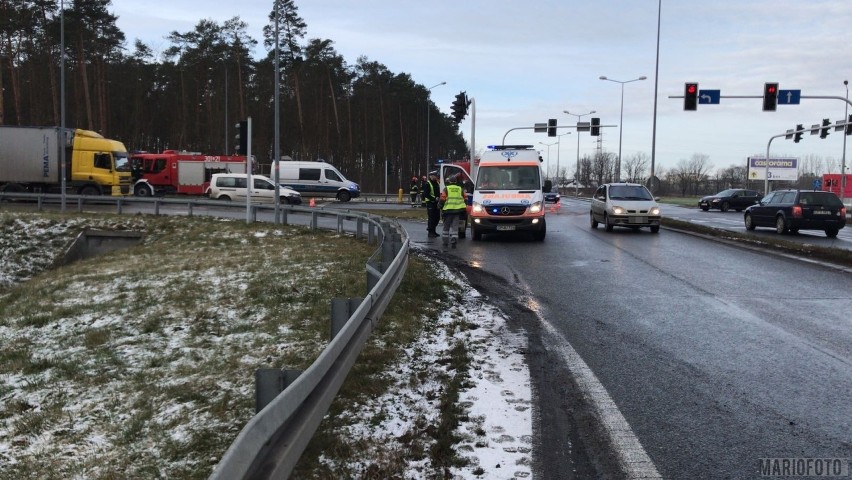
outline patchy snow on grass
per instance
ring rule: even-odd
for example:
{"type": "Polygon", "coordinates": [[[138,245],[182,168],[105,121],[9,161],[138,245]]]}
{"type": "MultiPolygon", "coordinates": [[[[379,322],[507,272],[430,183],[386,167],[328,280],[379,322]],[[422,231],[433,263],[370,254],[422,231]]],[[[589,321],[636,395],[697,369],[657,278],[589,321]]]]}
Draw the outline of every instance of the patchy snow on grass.
{"type": "MultiPolygon", "coordinates": [[[[259,331],[269,314],[262,305],[247,311],[231,306],[229,298],[259,288],[245,271],[206,264],[166,271],[151,265],[142,277],[118,276],[106,290],[85,295],[91,278],[113,275],[119,268],[115,263],[77,272],[63,283],[63,292],[45,292],[50,308],[63,310],[62,322],[45,323],[37,309],[0,321],[0,351],[7,366],[0,374],[0,480],[11,479],[37,467],[57,478],[206,478],[219,458],[192,456],[194,449],[223,450],[252,414],[253,384],[239,375],[270,363],[297,327],[281,323],[259,331]],[[214,311],[186,305],[182,311],[160,311],[152,293],[187,283],[198,304],[215,306],[214,311]],[[128,383],[147,385],[143,391],[128,383]],[[140,295],[143,285],[151,290],[140,295]]],[[[458,374],[446,360],[457,343],[463,342],[471,361],[458,400],[461,421],[455,431],[458,441],[452,447],[467,465],[448,468],[455,479],[526,478],[531,476],[532,445],[531,392],[528,371],[523,358],[525,340],[507,327],[505,318],[461,277],[438,263],[438,275],[453,283],[462,300],[446,308],[405,351],[403,357],[383,374],[392,377],[391,390],[344,413],[349,417],[339,433],[364,446],[359,460],[343,466],[344,471],[368,475],[372,459],[382,457],[384,449],[407,445],[401,439],[422,434],[439,421],[444,383],[435,380],[441,376],[458,374]]],[[[82,225],[97,228],[97,220],[25,220],[0,212],[4,235],[0,235],[0,300],[5,301],[4,288],[31,280],[53,263],[58,252],[82,225]]],[[[320,295],[316,288],[292,275],[279,275],[275,287],[293,297],[291,308],[300,309],[299,294],[320,295]]],[[[428,455],[411,456],[395,476],[412,479],[436,476],[436,467],[428,464],[428,455]]],[[[249,239],[236,233],[223,233],[217,240],[251,245],[259,239],[287,241],[279,229],[254,232],[249,239]]],[[[331,276],[335,268],[295,257],[287,269],[331,276]]],[[[126,218],[104,221],[100,227],[144,230],[144,220],[126,218]]],[[[277,245],[274,254],[289,255],[286,245],[277,245]]],[[[320,461],[331,466],[340,460],[324,457],[320,461]]],[[[45,283],[34,282],[33,288],[47,288],[45,283]]]]}

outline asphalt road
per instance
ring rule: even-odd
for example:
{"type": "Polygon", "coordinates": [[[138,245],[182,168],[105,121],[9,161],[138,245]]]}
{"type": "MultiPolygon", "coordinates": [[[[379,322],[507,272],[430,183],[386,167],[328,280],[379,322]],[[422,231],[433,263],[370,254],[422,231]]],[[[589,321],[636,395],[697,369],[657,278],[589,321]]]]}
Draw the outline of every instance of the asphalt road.
{"type": "Polygon", "coordinates": [[[848,273],[667,231],[590,230],[587,203],[566,199],[560,213],[548,215],[548,234],[544,243],[511,237],[485,237],[482,242],[462,241],[458,249],[442,252],[436,239],[425,238],[425,225],[409,224],[412,239],[465,270],[476,287],[514,313],[520,328],[528,328],[531,340],[529,356],[539,411],[536,428],[540,443],[536,472],[542,478],[566,478],[565,468],[612,468],[613,454],[593,449],[609,446],[590,423],[588,392],[577,391],[576,373],[557,345],[569,343],[602,384],[661,475],[666,478],[757,478],[759,459],[782,457],[852,457],[852,277],[848,273]]]}

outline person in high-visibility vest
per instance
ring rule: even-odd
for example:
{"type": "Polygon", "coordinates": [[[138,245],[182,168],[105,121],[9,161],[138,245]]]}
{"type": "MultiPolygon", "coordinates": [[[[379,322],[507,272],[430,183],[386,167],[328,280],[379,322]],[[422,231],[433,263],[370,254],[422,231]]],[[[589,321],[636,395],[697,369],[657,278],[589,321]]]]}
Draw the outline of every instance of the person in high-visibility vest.
{"type": "Polygon", "coordinates": [[[412,208],[417,207],[419,190],[419,182],[417,177],[413,176],[411,180],[410,187],[409,186],[410,204],[412,208]]]}
{"type": "Polygon", "coordinates": [[[456,174],[447,184],[440,195],[440,201],[442,205],[443,221],[442,242],[444,249],[451,245],[451,248],[456,248],[458,239],[458,230],[459,220],[466,210],[464,191],[461,180],[460,175],[456,174]]]}
{"type": "Polygon", "coordinates": [[[440,208],[438,204],[438,198],[440,194],[440,189],[438,181],[438,171],[431,171],[429,174],[429,180],[425,182],[421,189],[421,193],[423,197],[423,202],[427,210],[427,227],[428,237],[433,238],[441,236],[437,233],[436,228],[440,220],[440,208]]]}

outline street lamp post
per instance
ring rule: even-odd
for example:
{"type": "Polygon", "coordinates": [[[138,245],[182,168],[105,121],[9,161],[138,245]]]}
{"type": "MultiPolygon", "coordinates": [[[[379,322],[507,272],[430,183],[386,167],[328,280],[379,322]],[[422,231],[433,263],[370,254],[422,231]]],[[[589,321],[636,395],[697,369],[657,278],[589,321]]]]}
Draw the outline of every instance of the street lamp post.
{"type": "Polygon", "coordinates": [[[549,177],[549,169],[551,165],[550,158],[550,147],[554,145],[557,145],[557,142],[556,142],[549,144],[543,142],[539,142],[539,144],[543,145],[548,147],[548,152],[547,163],[548,167],[546,171],[548,174],[549,177]]]}
{"type": "Polygon", "coordinates": [[[616,164],[615,179],[616,182],[620,181],[621,161],[622,149],[623,114],[624,94],[624,84],[642,80],[644,80],[648,77],[642,76],[633,80],[622,81],[611,79],[605,76],[599,76],[600,80],[606,80],[621,84],[621,109],[619,125],[619,151],[616,164]]]}
{"type": "Polygon", "coordinates": [[[442,85],[446,85],[445,81],[437,84],[427,89],[427,100],[426,104],[427,110],[427,135],[426,156],[425,169],[423,173],[424,175],[428,175],[429,168],[430,150],[430,115],[431,109],[429,103],[429,94],[431,90],[437,87],[442,85]]]}
{"type": "MultiPolygon", "coordinates": [[[[579,154],[580,146],[580,136],[578,130],[577,141],[577,147],[576,168],[574,181],[576,186],[575,192],[578,196],[578,186],[579,184],[578,179],[580,171],[580,158],[579,154]]],[[[582,116],[590,115],[596,113],[595,110],[582,114],[575,114],[565,110],[562,112],[568,115],[572,115],[577,117],[578,125],[582,116]]]]}
{"type": "MultiPolygon", "coordinates": [[[[844,133],[843,140],[843,148],[842,152],[840,192],[840,198],[842,202],[844,201],[846,185],[846,137],[847,137],[844,133]]],[[[848,120],[848,99],[849,97],[848,80],[844,80],[843,83],[846,89],[846,102],[844,120],[848,120]]]]}
{"type": "Polygon", "coordinates": [[[572,132],[567,132],[557,136],[557,165],[556,172],[557,190],[558,192],[558,188],[560,181],[560,162],[561,140],[561,136],[569,135],[572,132]]]}

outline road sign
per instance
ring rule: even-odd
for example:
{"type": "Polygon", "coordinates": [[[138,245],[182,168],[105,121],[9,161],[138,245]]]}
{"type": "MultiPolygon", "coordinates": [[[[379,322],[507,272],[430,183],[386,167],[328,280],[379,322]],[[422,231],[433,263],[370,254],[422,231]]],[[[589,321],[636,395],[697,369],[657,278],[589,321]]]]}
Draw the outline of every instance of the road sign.
{"type": "Polygon", "coordinates": [[[777,97],[777,103],[782,104],[789,105],[800,104],[801,90],[779,90],[779,93],[777,97]]]}
{"type": "Polygon", "coordinates": [[[720,104],[720,96],[721,98],[720,90],[700,90],[698,98],[700,104],[720,104]]]}
{"type": "Polygon", "coordinates": [[[547,132],[548,127],[548,123],[535,123],[534,126],[534,132],[537,133],[547,132]]]}
{"type": "Polygon", "coordinates": [[[590,122],[577,122],[577,123],[576,127],[578,132],[581,132],[590,131],[590,122]]]}
{"type": "Polygon", "coordinates": [[[813,189],[816,190],[822,190],[822,183],[821,179],[814,179],[812,185],[813,183],[813,189]]]}
{"type": "MultiPolygon", "coordinates": [[[[798,158],[770,158],[768,172],[769,176],[769,180],[788,181],[794,181],[798,179],[798,158]]],[[[766,180],[766,162],[764,157],[748,157],[749,163],[748,176],[749,180],[766,180]]]]}

